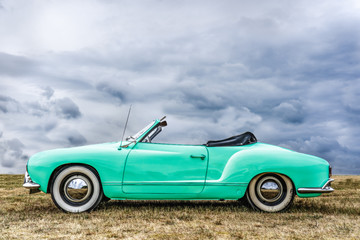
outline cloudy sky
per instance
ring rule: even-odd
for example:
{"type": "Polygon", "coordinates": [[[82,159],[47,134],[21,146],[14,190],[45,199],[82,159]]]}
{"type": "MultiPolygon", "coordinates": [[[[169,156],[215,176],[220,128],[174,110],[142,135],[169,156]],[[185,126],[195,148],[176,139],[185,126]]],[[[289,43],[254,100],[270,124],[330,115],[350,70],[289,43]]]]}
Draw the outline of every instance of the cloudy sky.
{"type": "Polygon", "coordinates": [[[120,140],[129,105],[133,105],[127,132],[129,136],[152,120],[166,115],[169,125],[159,137],[159,141],[178,143],[199,143],[224,138],[247,131],[254,132],[259,141],[281,146],[328,159],[337,174],[360,174],[360,1],[352,1],[153,1],[58,1],[0,0],[0,173],[23,173],[29,156],[43,150],[120,140]]]}

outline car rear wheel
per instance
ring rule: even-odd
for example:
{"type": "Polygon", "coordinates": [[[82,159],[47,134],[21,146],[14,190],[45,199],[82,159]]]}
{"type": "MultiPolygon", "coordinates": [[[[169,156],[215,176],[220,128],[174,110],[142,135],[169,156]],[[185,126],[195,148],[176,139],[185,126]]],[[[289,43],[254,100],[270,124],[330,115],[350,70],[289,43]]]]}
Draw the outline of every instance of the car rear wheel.
{"type": "Polygon", "coordinates": [[[56,206],[60,209],[66,212],[78,213],[87,211],[91,211],[92,209],[96,208],[101,201],[103,196],[101,185],[98,177],[96,173],[91,169],[85,166],[75,165],[73,166],[68,166],[61,169],[56,173],[52,181],[51,189],[51,193],[52,199],[56,206]]]}
{"type": "Polygon", "coordinates": [[[248,201],[252,208],[259,211],[270,212],[278,212],[283,211],[287,209],[291,206],[294,196],[294,188],[291,180],[287,177],[283,175],[271,174],[261,174],[252,179],[248,187],[246,195],[248,201]]]}

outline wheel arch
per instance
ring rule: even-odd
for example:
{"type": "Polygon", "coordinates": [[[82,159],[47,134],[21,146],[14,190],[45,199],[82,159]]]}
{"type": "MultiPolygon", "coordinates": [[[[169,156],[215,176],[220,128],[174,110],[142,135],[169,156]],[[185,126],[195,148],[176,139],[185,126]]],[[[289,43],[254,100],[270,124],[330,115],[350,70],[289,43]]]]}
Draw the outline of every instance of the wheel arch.
{"type": "Polygon", "coordinates": [[[95,174],[99,180],[101,187],[101,189],[103,192],[101,179],[100,175],[96,169],[96,168],[88,164],[80,163],[65,163],[60,165],[53,170],[49,178],[47,186],[47,190],[46,193],[50,193],[50,191],[54,176],[62,169],[65,167],[74,166],[83,166],[88,168],[92,170],[95,174]]]}
{"type": "MultiPolygon", "coordinates": [[[[288,178],[291,182],[295,190],[295,186],[293,179],[286,174],[279,172],[275,171],[271,171],[269,172],[264,172],[258,173],[251,178],[246,187],[246,191],[248,191],[249,185],[251,181],[257,177],[262,175],[269,174],[280,175],[280,176],[282,175],[288,178]]],[[[295,194],[297,194],[296,191],[295,192],[295,194]]]]}

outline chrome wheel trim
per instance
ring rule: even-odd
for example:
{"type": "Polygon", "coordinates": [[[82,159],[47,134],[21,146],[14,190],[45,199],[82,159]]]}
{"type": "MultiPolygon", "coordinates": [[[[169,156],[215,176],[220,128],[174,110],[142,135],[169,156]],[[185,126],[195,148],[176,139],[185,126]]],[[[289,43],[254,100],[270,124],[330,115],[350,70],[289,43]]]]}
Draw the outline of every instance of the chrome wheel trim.
{"type": "Polygon", "coordinates": [[[76,203],[81,202],[85,200],[90,196],[92,189],[92,185],[88,178],[85,177],[81,175],[76,175],[71,177],[65,182],[63,191],[64,191],[65,196],[69,201],[76,202],[76,203]]]}
{"type": "Polygon", "coordinates": [[[271,203],[276,201],[280,199],[283,193],[283,187],[280,181],[276,178],[272,176],[268,176],[263,178],[262,178],[257,185],[257,194],[262,201],[271,203]],[[270,185],[271,186],[266,186],[266,184],[270,185]],[[273,197],[270,196],[275,196],[273,197]]]}

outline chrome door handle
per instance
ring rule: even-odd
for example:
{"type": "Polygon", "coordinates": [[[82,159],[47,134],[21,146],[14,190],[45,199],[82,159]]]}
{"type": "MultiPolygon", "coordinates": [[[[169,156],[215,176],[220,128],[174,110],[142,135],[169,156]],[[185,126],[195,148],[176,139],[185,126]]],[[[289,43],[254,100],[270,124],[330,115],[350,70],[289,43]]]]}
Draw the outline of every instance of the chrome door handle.
{"type": "Polygon", "coordinates": [[[202,158],[200,159],[204,160],[206,156],[203,154],[199,154],[201,155],[192,155],[189,157],[194,158],[202,158]]]}

